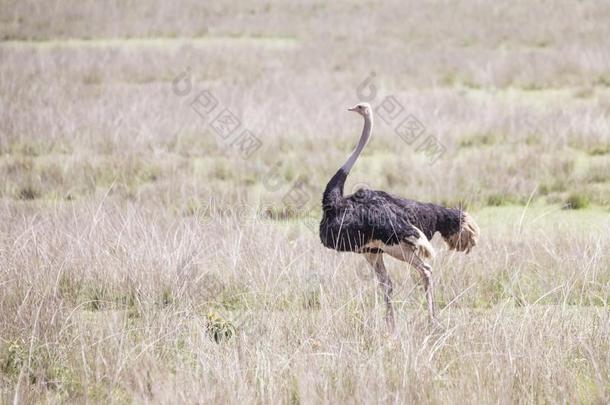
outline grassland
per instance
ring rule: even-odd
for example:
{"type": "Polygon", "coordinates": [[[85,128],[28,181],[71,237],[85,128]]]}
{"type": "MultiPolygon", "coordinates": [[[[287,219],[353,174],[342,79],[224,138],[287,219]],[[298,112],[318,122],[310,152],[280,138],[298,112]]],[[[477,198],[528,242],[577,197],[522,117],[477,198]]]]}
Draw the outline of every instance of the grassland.
{"type": "Polygon", "coordinates": [[[0,403],[238,403],[607,403],[610,399],[610,55],[610,6],[595,1],[515,2],[446,1],[369,3],[333,2],[202,3],[61,1],[52,4],[0,0],[0,383],[0,403]],[[344,109],[356,102],[373,71],[374,107],[392,94],[446,149],[436,162],[395,134],[394,127],[378,119],[373,139],[350,176],[347,192],[363,184],[412,198],[468,208],[482,228],[481,245],[468,256],[450,253],[435,239],[440,255],[432,262],[443,331],[428,328],[419,279],[401,263],[387,261],[395,284],[398,338],[385,334],[382,303],[373,275],[362,258],[323,249],[315,232],[322,188],[355,144],[362,123],[344,109]],[[246,158],[236,145],[217,136],[210,116],[198,116],[192,104],[204,89],[234,114],[262,143],[246,158]],[[179,92],[177,79],[186,71],[191,84],[179,92]]]}

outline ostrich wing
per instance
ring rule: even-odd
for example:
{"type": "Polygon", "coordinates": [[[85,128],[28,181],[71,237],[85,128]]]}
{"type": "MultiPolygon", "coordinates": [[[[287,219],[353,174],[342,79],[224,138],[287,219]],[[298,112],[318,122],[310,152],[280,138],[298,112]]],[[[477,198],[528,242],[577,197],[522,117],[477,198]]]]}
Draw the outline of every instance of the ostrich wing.
{"type": "Polygon", "coordinates": [[[423,203],[394,196],[382,191],[362,189],[353,194],[340,199],[333,205],[326,207],[320,227],[320,237],[322,242],[326,247],[341,251],[358,251],[366,245],[377,241],[387,245],[395,245],[405,242],[415,245],[426,244],[437,230],[445,237],[455,230],[459,230],[459,222],[460,214],[459,210],[448,209],[429,203],[423,203]]]}
{"type": "Polygon", "coordinates": [[[349,213],[349,228],[363,235],[365,240],[379,240],[385,244],[392,245],[414,238],[420,238],[420,232],[417,228],[417,213],[411,205],[409,200],[400,199],[382,191],[360,189],[355,194],[345,197],[345,203],[346,213],[349,213]]]}

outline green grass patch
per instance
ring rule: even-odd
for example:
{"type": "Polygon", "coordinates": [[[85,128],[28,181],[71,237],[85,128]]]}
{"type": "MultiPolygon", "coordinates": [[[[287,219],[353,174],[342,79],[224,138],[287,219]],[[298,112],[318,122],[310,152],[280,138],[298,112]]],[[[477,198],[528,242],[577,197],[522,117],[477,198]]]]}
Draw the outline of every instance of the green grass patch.
{"type": "Polygon", "coordinates": [[[610,154],[610,144],[605,144],[607,145],[598,145],[591,148],[587,151],[588,154],[592,156],[601,156],[610,154]]]}
{"type": "Polygon", "coordinates": [[[490,206],[495,207],[514,204],[518,203],[519,199],[517,197],[501,193],[497,194],[493,194],[487,197],[487,205],[490,206]]]}
{"type": "Polygon", "coordinates": [[[496,134],[490,133],[479,133],[463,136],[459,141],[459,146],[464,148],[468,148],[484,146],[489,146],[493,145],[502,141],[503,137],[496,134]]]}
{"type": "Polygon", "coordinates": [[[590,205],[590,198],[586,195],[582,193],[571,193],[567,198],[565,202],[565,208],[568,209],[575,209],[575,210],[588,208],[590,205]]]}

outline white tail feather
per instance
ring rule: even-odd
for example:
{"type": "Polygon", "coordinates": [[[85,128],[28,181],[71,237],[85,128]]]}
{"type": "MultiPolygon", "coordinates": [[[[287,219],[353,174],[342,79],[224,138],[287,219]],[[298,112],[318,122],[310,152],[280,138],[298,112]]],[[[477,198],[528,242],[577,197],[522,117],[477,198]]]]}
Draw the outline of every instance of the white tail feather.
{"type": "Polygon", "coordinates": [[[459,231],[449,236],[444,238],[445,241],[451,250],[464,251],[467,253],[477,244],[480,235],[480,231],[478,226],[469,214],[464,212],[459,231]]]}
{"type": "Polygon", "coordinates": [[[415,227],[419,234],[419,237],[410,237],[406,240],[411,243],[414,247],[417,255],[423,258],[434,258],[435,254],[435,250],[423,232],[419,229],[415,227]]]}

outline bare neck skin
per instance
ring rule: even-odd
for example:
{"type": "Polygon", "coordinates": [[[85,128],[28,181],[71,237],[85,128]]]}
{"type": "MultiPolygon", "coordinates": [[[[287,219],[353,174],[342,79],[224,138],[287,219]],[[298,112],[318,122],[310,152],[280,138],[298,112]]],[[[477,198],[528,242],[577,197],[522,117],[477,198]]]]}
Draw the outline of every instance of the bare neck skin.
{"type": "Polygon", "coordinates": [[[364,127],[358,144],[343,166],[341,168],[345,173],[349,173],[362,151],[366,145],[372,133],[373,121],[372,115],[370,116],[364,116],[364,127]]]}

